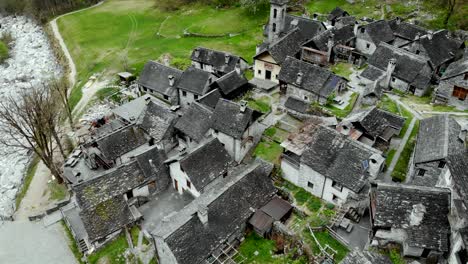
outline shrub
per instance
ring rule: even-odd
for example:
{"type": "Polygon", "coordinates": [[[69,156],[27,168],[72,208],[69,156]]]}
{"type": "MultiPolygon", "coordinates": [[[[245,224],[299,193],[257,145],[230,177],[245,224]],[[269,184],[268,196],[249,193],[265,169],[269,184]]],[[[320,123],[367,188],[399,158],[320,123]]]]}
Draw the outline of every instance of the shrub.
{"type": "Polygon", "coordinates": [[[327,203],[326,206],[326,208],[331,210],[335,208],[335,205],[331,203],[327,203]]]}
{"type": "Polygon", "coordinates": [[[180,58],[176,57],[178,58],[173,58],[171,62],[171,66],[172,66],[180,70],[184,70],[191,66],[191,61],[189,59],[185,58],[180,58]]]}
{"type": "Polygon", "coordinates": [[[322,206],[321,201],[320,199],[314,196],[311,196],[307,203],[307,207],[311,212],[315,212],[319,211],[322,206]]]}
{"type": "Polygon", "coordinates": [[[295,198],[297,203],[300,205],[304,204],[311,196],[308,192],[303,189],[301,189],[296,193],[294,194],[294,198],[295,198]]]}

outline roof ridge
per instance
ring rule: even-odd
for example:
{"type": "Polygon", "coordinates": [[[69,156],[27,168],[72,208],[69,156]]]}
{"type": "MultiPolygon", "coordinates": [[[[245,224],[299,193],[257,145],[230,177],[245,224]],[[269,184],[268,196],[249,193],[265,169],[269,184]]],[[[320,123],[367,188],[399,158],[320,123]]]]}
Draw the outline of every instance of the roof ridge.
{"type": "Polygon", "coordinates": [[[381,181],[377,182],[377,188],[381,187],[385,188],[400,189],[412,190],[428,192],[440,193],[444,193],[451,194],[451,190],[449,188],[443,187],[432,187],[416,185],[406,184],[398,184],[394,183],[380,182],[381,181]]]}

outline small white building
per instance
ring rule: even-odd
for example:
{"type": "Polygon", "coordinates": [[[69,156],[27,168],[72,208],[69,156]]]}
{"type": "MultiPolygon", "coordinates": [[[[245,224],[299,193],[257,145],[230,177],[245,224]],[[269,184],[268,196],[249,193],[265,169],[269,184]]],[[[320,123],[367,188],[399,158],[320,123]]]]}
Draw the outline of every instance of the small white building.
{"type": "Polygon", "coordinates": [[[341,205],[345,203],[350,195],[354,194],[358,195],[368,183],[369,179],[375,179],[383,167],[384,159],[379,151],[347,137],[330,128],[314,124],[309,124],[301,129],[302,132],[297,134],[281,144],[285,149],[282,157],[281,168],[285,179],[326,201],[337,205],[341,205]]]}
{"type": "Polygon", "coordinates": [[[218,78],[213,74],[208,72],[194,67],[189,67],[181,76],[177,86],[179,93],[179,103],[182,109],[186,109],[193,103],[206,94],[212,90],[211,85],[218,78]]]}
{"type": "Polygon", "coordinates": [[[212,116],[212,135],[217,138],[225,147],[229,154],[233,157],[235,161],[240,163],[251,148],[259,142],[262,134],[266,127],[258,121],[262,113],[260,113],[247,107],[246,102],[237,103],[223,99],[220,99],[217,104],[212,116]]]}
{"type": "Polygon", "coordinates": [[[218,180],[228,176],[228,168],[233,162],[232,158],[217,139],[214,138],[188,153],[185,152],[176,157],[171,158],[165,163],[168,163],[173,187],[181,194],[184,192],[188,192],[195,197],[198,197],[203,192],[205,188],[218,180]]]}

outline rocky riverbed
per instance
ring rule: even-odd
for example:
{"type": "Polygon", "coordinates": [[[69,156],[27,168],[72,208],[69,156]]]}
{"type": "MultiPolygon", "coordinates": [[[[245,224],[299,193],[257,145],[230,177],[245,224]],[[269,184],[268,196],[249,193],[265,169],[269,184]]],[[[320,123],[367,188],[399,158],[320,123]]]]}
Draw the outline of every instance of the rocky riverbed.
{"type": "MultiPolygon", "coordinates": [[[[17,96],[18,91],[31,88],[31,86],[38,85],[48,80],[61,74],[61,68],[56,59],[53,53],[48,39],[41,26],[36,23],[32,20],[22,16],[7,16],[5,17],[0,17],[0,36],[6,32],[12,33],[13,41],[10,46],[10,57],[4,64],[0,65],[0,100],[9,96],[17,96]]],[[[19,151],[6,148],[0,144],[0,218],[13,215],[15,208],[15,198],[22,181],[23,177],[29,158],[28,153],[23,153],[19,151]]],[[[0,135],[1,138],[6,135],[0,135]]]]}

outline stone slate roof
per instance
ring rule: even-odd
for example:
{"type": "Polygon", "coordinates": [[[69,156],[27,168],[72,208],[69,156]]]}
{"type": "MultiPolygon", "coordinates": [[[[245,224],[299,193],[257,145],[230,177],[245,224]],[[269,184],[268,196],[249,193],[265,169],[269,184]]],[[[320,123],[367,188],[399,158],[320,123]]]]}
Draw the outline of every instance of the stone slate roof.
{"type": "Polygon", "coordinates": [[[356,17],[352,16],[347,16],[343,17],[340,17],[336,20],[343,25],[352,25],[354,28],[354,25],[356,21],[356,17]]]}
{"type": "Polygon", "coordinates": [[[193,103],[183,115],[182,117],[178,119],[177,123],[175,124],[175,128],[191,138],[196,141],[199,142],[204,138],[206,133],[211,127],[212,122],[211,117],[213,110],[203,105],[198,103],[193,103]]]}
{"type": "Polygon", "coordinates": [[[227,152],[223,145],[219,141],[218,139],[214,138],[205,144],[197,148],[187,155],[187,156],[180,160],[180,166],[187,175],[197,190],[200,191],[207,185],[227,171],[228,168],[233,161],[231,156],[227,152]]]}
{"type": "Polygon", "coordinates": [[[464,149],[464,144],[458,137],[461,130],[460,125],[452,118],[446,115],[438,115],[421,120],[415,150],[414,159],[414,163],[422,163],[440,160],[447,158],[448,155],[459,152],[464,149]]]}
{"type": "Polygon", "coordinates": [[[215,81],[223,95],[228,96],[233,93],[234,93],[239,89],[248,84],[248,80],[241,74],[238,74],[235,70],[228,73],[215,81]]]}
{"type": "Polygon", "coordinates": [[[341,17],[348,16],[349,14],[348,12],[344,10],[339,7],[335,7],[330,13],[327,18],[330,21],[339,17],[341,17]]]}
{"type": "Polygon", "coordinates": [[[386,130],[390,127],[399,130],[404,126],[405,118],[399,116],[389,112],[380,109],[373,106],[363,117],[359,122],[362,127],[366,130],[366,132],[374,137],[378,137],[383,135],[386,130]]]}
{"type": "MultiPolygon", "coordinates": [[[[396,59],[396,64],[395,69],[392,75],[409,83],[417,85],[420,81],[421,76],[425,80],[430,81],[432,73],[432,71],[427,60],[423,57],[409,52],[405,50],[392,46],[385,43],[381,43],[369,59],[368,63],[373,66],[385,72],[389,62],[392,58],[396,59]]],[[[416,86],[422,88],[421,86],[416,86]]]]}
{"type": "Polygon", "coordinates": [[[99,204],[95,207],[83,210],[79,214],[82,220],[90,241],[93,242],[105,237],[110,234],[119,230],[123,227],[137,220],[132,214],[128,205],[123,196],[124,195],[118,195],[107,200],[99,204]]]}
{"type": "Polygon", "coordinates": [[[304,17],[287,14],[286,13],[285,20],[284,32],[287,33],[297,28],[303,37],[303,39],[301,42],[307,39],[309,39],[315,36],[322,31],[327,30],[323,22],[304,17]]]}
{"type": "Polygon", "coordinates": [[[394,37],[393,32],[389,24],[386,20],[379,20],[370,23],[359,28],[364,27],[366,32],[374,43],[377,45],[381,42],[389,43],[390,42],[394,40],[394,37]]]}
{"type": "Polygon", "coordinates": [[[450,229],[448,218],[450,203],[450,192],[443,189],[435,188],[429,188],[418,186],[401,185],[379,184],[375,193],[376,205],[376,209],[374,221],[374,226],[382,228],[388,228],[401,229],[406,231],[408,237],[406,241],[410,246],[415,247],[426,248],[443,252],[448,252],[448,240],[450,229]],[[422,221],[419,225],[410,225],[410,217],[414,205],[422,204],[425,208],[426,212],[424,214],[422,221]]]}
{"type": "Polygon", "coordinates": [[[354,38],[355,38],[354,29],[354,25],[348,25],[337,29],[339,28],[333,28],[322,32],[314,37],[304,45],[310,47],[323,51],[328,51],[328,41],[331,36],[333,40],[335,45],[341,44],[343,45],[354,38]]]}
{"type": "Polygon", "coordinates": [[[454,182],[455,182],[454,187],[458,193],[464,201],[468,201],[468,149],[459,153],[453,154],[448,156],[447,161],[448,166],[454,182]]]}
{"type": "Polygon", "coordinates": [[[378,80],[381,76],[385,74],[386,73],[382,70],[378,68],[371,65],[369,65],[360,75],[360,76],[369,80],[374,81],[378,80]]]}
{"type": "Polygon", "coordinates": [[[276,42],[272,43],[266,50],[261,50],[254,58],[254,59],[263,54],[267,52],[272,56],[276,63],[280,65],[283,63],[287,56],[295,56],[301,49],[302,44],[305,39],[298,29],[294,29],[287,34],[276,42]]]}
{"type": "Polygon", "coordinates": [[[205,263],[205,259],[215,250],[221,246],[231,235],[243,231],[242,227],[253,214],[251,208],[255,209],[259,208],[268,202],[272,198],[276,191],[269,176],[273,166],[258,166],[253,169],[231,177],[225,178],[226,182],[221,182],[219,186],[215,186],[195,200],[180,212],[172,217],[169,222],[176,218],[177,223],[172,223],[171,225],[178,224],[174,230],[170,227],[159,227],[161,233],[168,233],[165,240],[175,257],[180,264],[194,264],[205,263]],[[197,216],[196,211],[197,207],[202,204],[208,208],[208,225],[203,225],[197,216]],[[183,222],[181,225],[177,222],[183,222]]]}
{"type": "Polygon", "coordinates": [[[173,131],[173,127],[178,118],[177,114],[173,113],[169,108],[161,106],[151,101],[147,103],[144,110],[138,118],[137,123],[143,130],[157,142],[168,138],[172,135],[173,131]]]}
{"type": "Polygon", "coordinates": [[[449,38],[447,30],[441,30],[433,33],[432,39],[429,39],[427,35],[420,38],[419,42],[425,49],[430,60],[436,67],[440,65],[453,58],[459,49],[463,46],[463,42],[455,39],[449,38]]]}
{"type": "Polygon", "coordinates": [[[181,77],[177,87],[180,89],[199,95],[203,95],[206,87],[209,83],[209,79],[212,78],[212,81],[215,81],[215,76],[210,73],[194,67],[190,67],[184,71],[181,77]]]}
{"type": "Polygon", "coordinates": [[[309,63],[290,57],[288,57],[285,61],[280,71],[279,76],[279,80],[297,87],[304,90],[309,91],[324,97],[328,97],[337,87],[338,82],[344,78],[338,76],[334,74],[330,71],[326,69],[313,64],[309,63]],[[297,74],[302,72],[302,80],[300,84],[297,83],[297,74]]]}
{"type": "Polygon", "coordinates": [[[309,111],[310,107],[310,103],[308,103],[300,99],[290,96],[292,97],[288,97],[285,103],[285,107],[291,110],[301,113],[306,113],[309,111]]]}
{"type": "Polygon", "coordinates": [[[230,101],[223,99],[219,99],[213,114],[212,117],[212,129],[216,130],[235,138],[240,139],[247,128],[260,117],[260,113],[248,107],[242,112],[242,108],[240,104],[230,101]]]}
{"type": "Polygon", "coordinates": [[[174,68],[165,66],[157,62],[149,61],[145,65],[142,71],[138,80],[139,84],[149,89],[160,93],[166,95],[172,95],[174,89],[176,89],[178,81],[183,72],[174,68]],[[172,86],[169,85],[169,76],[174,76],[174,85],[172,86]]]}
{"type": "Polygon", "coordinates": [[[135,122],[136,120],[141,114],[144,111],[146,104],[147,101],[150,100],[154,102],[155,98],[149,95],[145,95],[140,97],[139,97],[127,103],[121,105],[116,108],[112,109],[112,112],[117,116],[131,123],[135,122]]]}
{"type": "Polygon", "coordinates": [[[415,39],[418,33],[421,37],[427,33],[427,30],[419,26],[409,23],[401,21],[401,19],[399,22],[398,18],[394,18],[396,19],[389,20],[388,23],[390,27],[393,31],[395,35],[405,39],[411,41],[415,39]]]}
{"type": "Polygon", "coordinates": [[[468,72],[468,58],[466,55],[465,57],[457,61],[450,64],[445,71],[441,79],[444,80],[463,74],[468,72]]]}
{"type": "Polygon", "coordinates": [[[350,252],[346,256],[340,263],[343,264],[392,264],[392,263],[388,257],[388,256],[383,255],[376,252],[354,250],[350,252]]]}
{"type": "Polygon", "coordinates": [[[153,180],[155,181],[156,185],[154,192],[162,191],[166,189],[170,182],[169,169],[164,163],[167,158],[165,151],[163,149],[159,149],[156,145],[142,153],[135,156],[139,169],[143,174],[148,181],[153,180]]]}
{"type": "MultiPolygon", "coordinates": [[[[129,125],[94,141],[97,145],[97,147],[105,158],[109,160],[114,160],[126,153],[146,143],[147,141],[145,134],[141,129],[133,125],[129,125]]],[[[92,144],[93,142],[89,143],[92,144]]]]}
{"type": "Polygon", "coordinates": [[[223,97],[222,96],[218,89],[214,89],[206,94],[202,97],[198,99],[198,102],[213,109],[215,108],[219,99],[223,97]]]}
{"type": "Polygon", "coordinates": [[[234,70],[237,63],[241,60],[246,61],[238,56],[234,55],[227,52],[214,50],[202,47],[198,47],[191,53],[191,60],[194,61],[209,65],[212,65],[214,69],[225,74],[234,70]],[[228,63],[226,65],[225,57],[226,55],[230,56],[228,63]],[[196,56],[198,52],[198,57],[196,56]]]}
{"type": "Polygon", "coordinates": [[[377,153],[377,151],[347,137],[332,129],[321,126],[318,126],[311,137],[310,141],[301,157],[301,162],[314,170],[324,176],[330,178],[356,193],[358,193],[368,181],[369,173],[363,168],[363,162],[370,160],[371,156],[377,153]]]}

